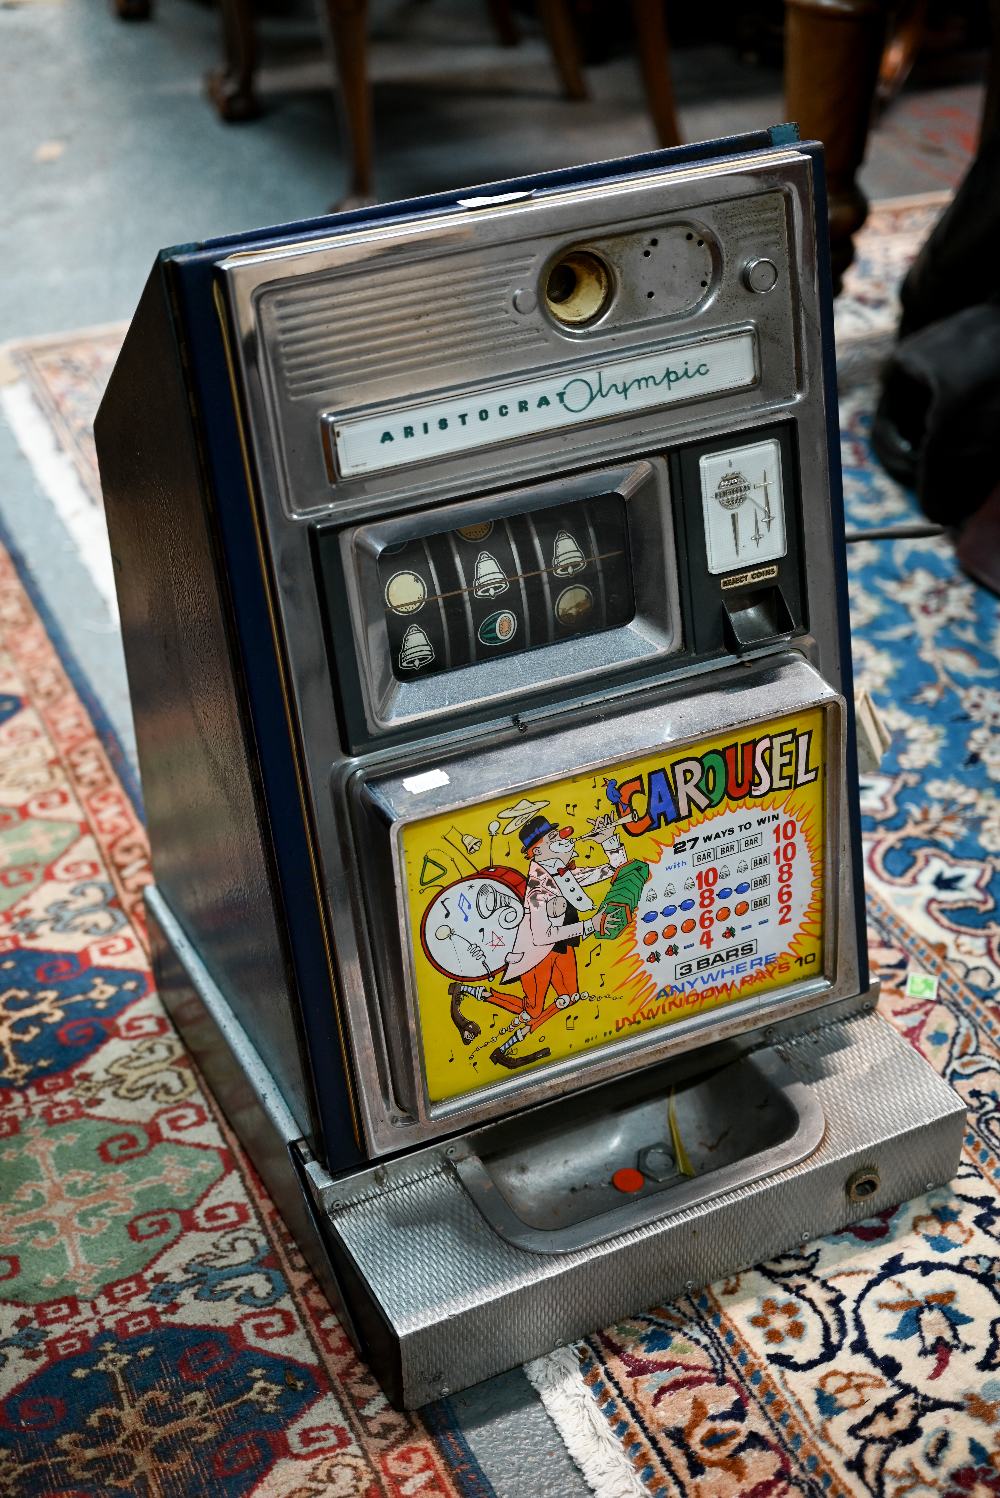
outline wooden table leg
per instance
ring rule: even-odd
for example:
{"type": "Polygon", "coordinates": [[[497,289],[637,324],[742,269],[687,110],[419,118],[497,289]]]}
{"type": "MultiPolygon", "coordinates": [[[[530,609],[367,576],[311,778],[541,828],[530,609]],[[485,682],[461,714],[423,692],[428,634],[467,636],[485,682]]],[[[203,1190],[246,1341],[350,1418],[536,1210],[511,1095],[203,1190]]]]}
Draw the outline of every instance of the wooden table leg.
{"type": "Polygon", "coordinates": [[[631,0],[633,23],[637,50],[647,98],[647,103],[659,145],[665,147],[679,145],[682,139],[677,118],[672,79],[670,48],[665,16],[665,0],[631,0]]]}
{"type": "Polygon", "coordinates": [[[568,0],[538,0],[538,11],[558,73],[567,97],[573,100],[582,100],[588,98],[588,91],[581,65],[579,47],[573,22],[569,9],[568,0]]]}
{"type": "Polygon", "coordinates": [[[517,25],[511,6],[511,0],[487,0],[487,7],[500,46],[511,47],[518,45],[520,39],[517,25]]]}
{"type": "Polygon", "coordinates": [[[325,0],[346,134],[350,167],[348,198],[342,207],[371,201],[373,193],[373,138],[372,107],[367,67],[368,0],[325,0]]]}
{"type": "Polygon", "coordinates": [[[865,152],[886,32],[888,0],[786,0],[785,63],[786,118],[797,122],[803,139],[817,138],[824,143],[829,197],[832,272],[836,291],[854,255],[853,237],[867,218],[868,203],[856,180],[865,152]]]}
{"type": "Polygon", "coordinates": [[[205,79],[208,95],[222,119],[231,123],[251,120],[260,116],[261,108],[254,87],[254,76],[257,62],[255,20],[251,7],[251,0],[221,0],[225,62],[222,68],[211,71],[205,79]]]}

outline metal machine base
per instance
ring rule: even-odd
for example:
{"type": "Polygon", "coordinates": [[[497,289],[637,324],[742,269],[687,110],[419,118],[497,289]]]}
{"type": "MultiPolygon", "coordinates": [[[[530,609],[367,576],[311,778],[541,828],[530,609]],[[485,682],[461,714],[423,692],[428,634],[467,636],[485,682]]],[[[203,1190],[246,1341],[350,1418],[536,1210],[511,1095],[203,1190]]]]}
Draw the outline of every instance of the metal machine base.
{"type": "Polygon", "coordinates": [[[766,1033],[668,1065],[333,1179],[311,1155],[272,1080],[162,899],[154,889],[147,896],[160,994],[328,1294],[393,1402],[409,1408],[478,1381],[598,1328],[949,1181],[957,1167],[966,1116],[958,1096],[904,1040],[872,1011],[874,993],[837,1016],[820,1010],[811,1031],[773,1039],[766,1033]],[[622,1166],[642,1172],[640,1190],[624,1195],[610,1180],[622,1166]]]}

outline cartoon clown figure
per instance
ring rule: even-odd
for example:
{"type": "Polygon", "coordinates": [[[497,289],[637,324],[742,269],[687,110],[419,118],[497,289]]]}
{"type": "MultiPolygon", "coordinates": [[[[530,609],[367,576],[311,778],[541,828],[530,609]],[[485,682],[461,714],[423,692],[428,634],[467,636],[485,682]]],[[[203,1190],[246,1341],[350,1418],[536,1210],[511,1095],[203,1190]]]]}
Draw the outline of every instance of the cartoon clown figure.
{"type": "Polygon", "coordinates": [[[525,995],[525,1011],[532,1021],[542,1017],[550,988],[557,999],[574,1001],[580,997],[576,952],[582,938],[603,933],[603,914],[598,912],[585,887],[611,879],[626,862],[626,854],[611,814],[596,820],[588,837],[600,842],[607,861],[598,865],[576,866],[573,861],[575,842],[572,827],[558,828],[543,815],[535,815],[520,830],[522,849],[529,862],[523,914],[501,981],[519,980],[525,995]]]}
{"type": "Polygon", "coordinates": [[[550,1056],[548,1047],[521,1053],[519,1044],[563,1010],[590,996],[580,992],[576,950],[584,938],[617,939],[632,918],[650,868],[641,860],[628,860],[611,813],[593,821],[590,831],[576,836],[572,827],[558,827],[534,806],[516,827],[528,865],[527,879],[516,870],[491,866],[438,892],[425,910],[421,926],[421,945],[435,968],[456,979],[448,987],[452,1018],[464,1044],[471,1045],[481,1033],[479,1025],[462,1011],[463,1000],[486,1002],[507,1011],[513,1017],[489,1057],[496,1065],[515,1070],[550,1056]],[[575,865],[575,845],[586,840],[600,843],[606,859],[602,864],[575,865]],[[455,912],[475,932],[472,911],[481,919],[481,946],[458,929],[455,912]],[[590,898],[587,887],[608,881],[612,884],[598,908],[590,898]],[[517,982],[520,994],[492,986],[517,982]],[[485,945],[498,956],[495,962],[486,954],[485,945]],[[475,981],[478,972],[486,978],[494,981],[475,981]]]}

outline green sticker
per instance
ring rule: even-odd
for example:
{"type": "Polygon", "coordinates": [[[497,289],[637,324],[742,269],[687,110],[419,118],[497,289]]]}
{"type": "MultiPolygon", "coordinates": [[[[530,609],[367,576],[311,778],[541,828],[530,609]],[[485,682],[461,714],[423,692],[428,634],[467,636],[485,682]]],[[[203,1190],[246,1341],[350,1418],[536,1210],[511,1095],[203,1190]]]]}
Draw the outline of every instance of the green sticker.
{"type": "Polygon", "coordinates": [[[920,999],[936,999],[938,988],[938,978],[929,974],[917,972],[910,972],[907,976],[905,988],[905,996],[920,999]]]}

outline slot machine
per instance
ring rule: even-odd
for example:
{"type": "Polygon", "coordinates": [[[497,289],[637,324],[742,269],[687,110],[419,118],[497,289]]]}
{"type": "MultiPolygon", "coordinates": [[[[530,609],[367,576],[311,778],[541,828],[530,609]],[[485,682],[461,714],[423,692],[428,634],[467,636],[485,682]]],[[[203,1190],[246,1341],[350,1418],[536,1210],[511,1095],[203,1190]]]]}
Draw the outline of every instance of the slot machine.
{"type": "Polygon", "coordinates": [[[412,1407],[951,1178],[965,1117],[956,1095],[878,1015],[867,964],[825,209],[820,148],[784,125],[756,134],[172,249],[154,265],[96,423],[155,876],[146,904],[161,996],[351,1334],[395,1403],[412,1407]]]}

